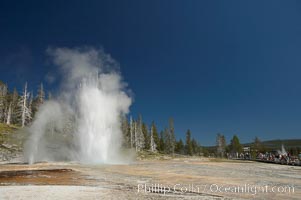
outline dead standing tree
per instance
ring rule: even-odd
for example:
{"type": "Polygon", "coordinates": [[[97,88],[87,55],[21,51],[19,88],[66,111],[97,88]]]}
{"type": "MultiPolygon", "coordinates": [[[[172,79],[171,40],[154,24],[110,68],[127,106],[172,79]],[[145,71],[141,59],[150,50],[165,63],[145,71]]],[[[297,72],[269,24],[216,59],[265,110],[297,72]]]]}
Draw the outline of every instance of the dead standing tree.
{"type": "Polygon", "coordinates": [[[21,123],[22,127],[24,127],[28,121],[32,118],[31,116],[31,112],[28,105],[29,93],[27,91],[27,83],[26,81],[24,88],[23,95],[21,97],[19,102],[21,115],[21,123]]]}

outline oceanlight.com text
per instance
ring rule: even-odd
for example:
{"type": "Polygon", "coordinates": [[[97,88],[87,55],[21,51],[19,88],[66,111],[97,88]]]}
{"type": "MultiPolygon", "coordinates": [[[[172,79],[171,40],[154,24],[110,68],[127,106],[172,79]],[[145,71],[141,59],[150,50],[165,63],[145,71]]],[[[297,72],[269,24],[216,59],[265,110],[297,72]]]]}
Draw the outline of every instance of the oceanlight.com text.
{"type": "Polygon", "coordinates": [[[151,184],[137,184],[137,193],[158,193],[162,194],[173,193],[177,194],[192,193],[216,193],[214,194],[221,193],[236,193],[256,195],[262,193],[284,193],[291,194],[295,193],[295,188],[291,185],[253,185],[249,184],[237,185],[233,185],[211,184],[180,184],[168,185],[157,183],[151,184]]]}

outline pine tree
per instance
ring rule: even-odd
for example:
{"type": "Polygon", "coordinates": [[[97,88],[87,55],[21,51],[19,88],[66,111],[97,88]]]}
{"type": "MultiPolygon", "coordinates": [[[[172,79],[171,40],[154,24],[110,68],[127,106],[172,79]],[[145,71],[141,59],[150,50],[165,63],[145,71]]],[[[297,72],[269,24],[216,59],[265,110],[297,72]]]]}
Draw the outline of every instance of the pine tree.
{"type": "Polygon", "coordinates": [[[251,149],[252,157],[255,158],[257,154],[261,152],[262,153],[266,151],[266,149],[264,145],[262,143],[260,139],[256,136],[254,139],[254,141],[252,145],[251,144],[251,149]]]}
{"type": "Polygon", "coordinates": [[[252,148],[257,151],[260,152],[264,152],[265,150],[265,148],[260,139],[256,136],[253,143],[252,148]]]}
{"type": "Polygon", "coordinates": [[[138,146],[139,142],[138,138],[137,123],[136,121],[133,122],[134,128],[134,137],[135,141],[134,139],[134,146],[137,153],[139,147],[138,146]]]}
{"type": "Polygon", "coordinates": [[[223,157],[224,157],[226,147],[226,143],[225,136],[219,133],[218,133],[216,138],[217,154],[218,156],[223,157]]]}
{"type": "Polygon", "coordinates": [[[197,150],[197,154],[200,156],[202,152],[202,148],[200,143],[201,142],[197,141],[197,145],[198,149],[197,150]]]}
{"type": "Polygon", "coordinates": [[[131,143],[130,145],[131,140],[130,142],[129,127],[128,121],[126,117],[127,116],[122,115],[124,116],[121,116],[121,123],[122,121],[121,128],[123,136],[123,146],[126,147],[130,147],[131,143]]]}
{"type": "Polygon", "coordinates": [[[135,136],[134,138],[135,134],[134,136],[135,132],[135,125],[134,125],[132,117],[130,117],[130,147],[133,148],[134,146],[135,140],[135,136]]]}
{"type": "Polygon", "coordinates": [[[14,89],[11,100],[11,123],[16,124],[17,124],[19,120],[18,117],[18,110],[19,100],[19,96],[17,91],[15,87],[14,89]]]}
{"type": "Polygon", "coordinates": [[[238,137],[236,136],[238,135],[234,135],[229,146],[231,154],[232,153],[241,153],[242,151],[242,145],[241,145],[238,137]]]}
{"type": "Polygon", "coordinates": [[[5,117],[6,106],[7,90],[7,85],[0,81],[0,123],[5,122],[6,118],[5,117]]]}
{"type": "Polygon", "coordinates": [[[165,128],[163,132],[164,136],[164,143],[165,141],[164,151],[167,155],[168,154],[172,153],[171,150],[172,152],[171,147],[172,149],[171,144],[171,140],[170,133],[169,129],[165,128]]]}
{"type": "Polygon", "coordinates": [[[160,133],[160,147],[159,151],[163,153],[165,151],[165,147],[164,134],[162,130],[160,133]]]}
{"type": "Polygon", "coordinates": [[[179,154],[184,154],[184,145],[182,139],[180,139],[177,143],[176,141],[176,145],[175,152],[179,154]]]}
{"type": "Polygon", "coordinates": [[[0,123],[13,124],[21,124],[23,127],[30,122],[34,116],[35,112],[38,110],[38,106],[44,101],[45,95],[43,84],[41,84],[38,90],[38,94],[36,98],[33,97],[33,92],[29,93],[28,91],[27,82],[25,85],[21,96],[20,97],[15,87],[12,93],[9,92],[7,85],[0,81],[0,123]]]}
{"type": "Polygon", "coordinates": [[[169,152],[172,154],[174,154],[175,150],[175,147],[176,141],[174,127],[174,122],[172,118],[170,118],[169,121],[169,133],[170,131],[169,136],[170,136],[169,140],[170,140],[169,142],[170,148],[169,152]]]}
{"type": "Polygon", "coordinates": [[[145,145],[145,140],[142,129],[142,119],[141,115],[140,115],[137,122],[136,121],[135,132],[135,141],[136,151],[140,151],[140,150],[144,149],[145,145]]]}
{"type": "Polygon", "coordinates": [[[148,131],[147,125],[144,123],[142,123],[142,132],[144,140],[144,147],[142,147],[146,150],[149,150],[150,148],[150,137],[148,131]]]}
{"type": "Polygon", "coordinates": [[[193,138],[191,142],[192,150],[192,154],[197,154],[198,152],[198,146],[197,141],[193,138]]]}
{"type": "Polygon", "coordinates": [[[189,129],[188,129],[186,133],[186,143],[185,147],[186,151],[185,153],[189,155],[192,155],[193,151],[192,153],[193,149],[192,151],[191,137],[191,133],[189,129]]]}

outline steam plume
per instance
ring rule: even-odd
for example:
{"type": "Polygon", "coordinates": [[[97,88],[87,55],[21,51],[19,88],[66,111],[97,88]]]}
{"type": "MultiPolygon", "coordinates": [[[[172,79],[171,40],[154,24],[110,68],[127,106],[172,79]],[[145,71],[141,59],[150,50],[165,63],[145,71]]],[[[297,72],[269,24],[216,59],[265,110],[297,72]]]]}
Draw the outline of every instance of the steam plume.
{"type": "Polygon", "coordinates": [[[40,108],[32,125],[29,127],[30,137],[25,146],[25,158],[27,158],[29,163],[45,160],[74,160],[82,162],[95,163],[111,163],[120,161],[120,149],[122,138],[120,116],[128,113],[131,103],[131,99],[125,91],[126,85],[122,80],[120,73],[117,70],[116,62],[108,55],[102,51],[91,48],[79,49],[58,48],[46,50],[53,60],[53,62],[59,67],[59,71],[62,75],[63,79],[61,86],[61,93],[56,99],[44,103],[40,108]]]}

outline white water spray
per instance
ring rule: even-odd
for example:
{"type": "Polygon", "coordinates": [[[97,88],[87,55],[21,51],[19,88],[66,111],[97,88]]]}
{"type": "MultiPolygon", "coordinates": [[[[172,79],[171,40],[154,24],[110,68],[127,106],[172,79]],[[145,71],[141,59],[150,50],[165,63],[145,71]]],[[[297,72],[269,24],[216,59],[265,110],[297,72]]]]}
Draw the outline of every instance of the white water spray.
{"type": "Polygon", "coordinates": [[[46,160],[75,160],[86,163],[115,163],[121,161],[120,150],[122,138],[120,117],[128,113],[131,99],[125,91],[125,85],[122,81],[120,74],[116,72],[114,61],[107,55],[100,51],[93,49],[52,49],[47,51],[54,59],[54,63],[60,67],[60,71],[64,74],[61,94],[57,99],[50,102],[46,102],[39,110],[33,123],[29,128],[30,138],[27,142],[25,148],[25,155],[30,163],[46,160]]]}
{"type": "Polygon", "coordinates": [[[281,150],[277,150],[278,154],[281,155],[287,155],[287,153],[285,149],[283,143],[281,146],[281,150]]]}

